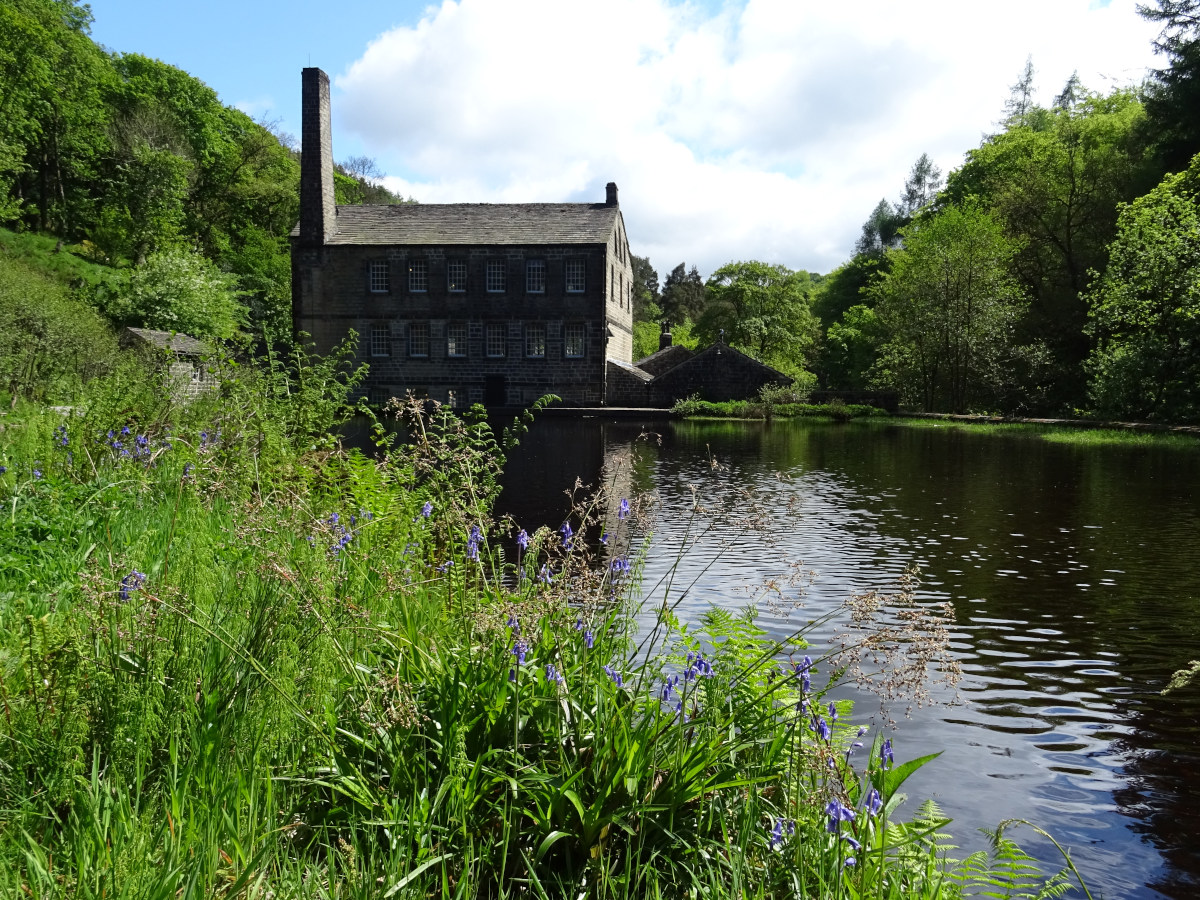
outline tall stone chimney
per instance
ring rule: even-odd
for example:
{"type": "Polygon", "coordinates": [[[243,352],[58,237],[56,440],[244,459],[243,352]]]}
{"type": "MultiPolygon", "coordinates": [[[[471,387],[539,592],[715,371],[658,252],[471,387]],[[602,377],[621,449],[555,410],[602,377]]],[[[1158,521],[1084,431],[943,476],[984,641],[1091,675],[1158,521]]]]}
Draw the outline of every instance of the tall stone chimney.
{"type": "Polygon", "coordinates": [[[619,206],[618,199],[618,189],[615,182],[609,182],[606,186],[606,201],[605,205],[614,207],[619,206]]]}
{"type": "Polygon", "coordinates": [[[333,167],[329,77],[320,68],[310,67],[302,69],[302,130],[299,243],[306,246],[321,246],[336,230],[336,204],[332,171],[333,167]]]}

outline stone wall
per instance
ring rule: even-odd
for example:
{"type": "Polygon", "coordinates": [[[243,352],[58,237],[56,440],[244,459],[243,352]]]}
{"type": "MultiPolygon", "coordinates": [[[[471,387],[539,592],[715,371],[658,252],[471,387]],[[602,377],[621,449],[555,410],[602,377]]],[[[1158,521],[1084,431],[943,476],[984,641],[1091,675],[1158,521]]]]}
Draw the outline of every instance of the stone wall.
{"type": "Polygon", "coordinates": [[[649,398],[652,406],[663,408],[671,407],[676,401],[694,396],[707,401],[717,402],[754,398],[763,386],[770,383],[790,384],[791,378],[724,344],[718,343],[696,353],[684,362],[654,378],[650,385],[649,398]]]}
{"type": "Polygon", "coordinates": [[[359,336],[357,360],[372,367],[363,392],[374,401],[413,392],[444,402],[463,406],[478,402],[511,406],[528,405],[546,393],[558,394],[569,405],[593,406],[604,403],[605,359],[622,345],[606,333],[622,334],[618,323],[606,319],[608,278],[606,249],[602,244],[549,247],[474,246],[404,247],[331,245],[319,248],[294,247],[295,327],[310,334],[318,353],[326,353],[353,329],[359,336]],[[525,260],[545,260],[546,284],[544,293],[526,293],[525,260]],[[569,259],[585,260],[585,292],[565,292],[565,262],[569,259]],[[505,262],[506,290],[499,294],[486,292],[486,264],[491,259],[505,262]],[[467,264],[467,291],[454,293],[448,290],[447,262],[460,259],[467,264]],[[467,326],[466,357],[450,357],[446,338],[452,322],[467,326]],[[487,324],[504,326],[505,356],[488,356],[486,344],[487,324]],[[426,291],[409,291],[408,263],[423,260],[427,270],[426,291]],[[584,328],[584,356],[567,357],[566,330],[572,326],[584,328]],[[545,329],[545,355],[537,359],[526,354],[527,331],[545,329]],[[427,356],[412,356],[409,342],[414,326],[428,329],[427,356]],[[370,264],[386,263],[388,290],[371,291],[370,264]],[[371,332],[376,328],[387,329],[386,355],[375,355],[371,332]]]}

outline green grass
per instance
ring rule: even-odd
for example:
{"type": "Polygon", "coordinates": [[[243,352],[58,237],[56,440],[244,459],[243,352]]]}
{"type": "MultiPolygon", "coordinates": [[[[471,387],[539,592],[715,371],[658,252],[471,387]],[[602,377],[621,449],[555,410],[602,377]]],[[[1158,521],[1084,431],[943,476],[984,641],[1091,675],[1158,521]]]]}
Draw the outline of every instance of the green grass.
{"type": "Polygon", "coordinates": [[[822,404],[794,403],[766,403],[760,400],[713,402],[691,399],[677,402],[672,411],[687,418],[702,419],[738,419],[753,420],[769,418],[800,418],[809,417],[828,418],[842,421],[851,419],[887,417],[889,413],[879,408],[863,405],[838,403],[822,404]]]}
{"type": "Polygon", "coordinates": [[[86,245],[68,244],[51,235],[29,232],[16,232],[0,227],[0,254],[22,262],[31,269],[65,285],[83,283],[95,285],[118,275],[118,270],[89,257],[86,245]]]}
{"type": "Polygon", "coordinates": [[[1200,449],[1200,435],[1180,433],[1123,429],[1047,425],[1032,423],[994,422],[968,422],[940,419],[912,418],[898,416],[887,419],[888,424],[909,428],[950,429],[971,433],[1016,436],[1062,444],[1107,446],[1114,445],[1161,447],[1181,449],[1200,449]]]}
{"type": "Polygon", "coordinates": [[[525,539],[490,521],[501,452],[484,425],[440,413],[410,421],[411,446],[391,446],[381,434],[380,458],[342,452],[324,440],[355,380],[335,377],[336,397],[308,398],[280,370],[256,373],[238,368],[218,395],[179,411],[116,381],[92,396],[83,417],[27,416],[24,427],[0,434],[0,792],[0,895],[43,898],[308,897],[958,897],[973,887],[1036,889],[1041,876],[1015,844],[1001,837],[995,854],[951,861],[938,809],[927,804],[907,823],[900,818],[901,784],[930,758],[894,763],[882,735],[858,736],[824,695],[841,671],[831,659],[802,660],[804,635],[770,642],[749,613],[715,612],[695,631],[674,620],[679,591],[648,591],[659,616],[651,634],[635,632],[625,598],[638,569],[623,508],[606,515],[603,496],[583,503],[569,518],[575,535],[543,529],[525,539]],[[605,545],[584,540],[604,523],[614,530],[605,545]]]}

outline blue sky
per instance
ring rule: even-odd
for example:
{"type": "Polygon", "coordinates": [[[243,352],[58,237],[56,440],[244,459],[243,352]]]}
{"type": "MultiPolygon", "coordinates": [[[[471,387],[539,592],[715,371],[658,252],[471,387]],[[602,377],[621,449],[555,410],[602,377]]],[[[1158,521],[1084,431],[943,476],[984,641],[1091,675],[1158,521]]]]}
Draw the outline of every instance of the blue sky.
{"type": "Polygon", "coordinates": [[[1133,0],[1009,0],[1003,5],[944,0],[861,0],[851,6],[782,0],[695,3],[676,0],[460,0],[435,4],[349,0],[338,2],[92,0],[94,39],[115,51],[144,53],[178,66],[209,84],[225,101],[297,135],[301,67],[323,67],[334,81],[334,156],[369,155],[380,163],[392,188],[424,202],[602,200],[604,182],[616,180],[634,252],[649,256],[662,275],[682,259],[707,272],[730,260],[755,258],[826,273],[848,257],[862,222],[880,198],[896,199],[913,160],[926,151],[947,171],[992,128],[1027,56],[1032,55],[1042,99],[1049,101],[1076,68],[1086,86],[1102,91],[1138,81],[1152,64],[1153,26],[1137,17],[1133,0]]]}

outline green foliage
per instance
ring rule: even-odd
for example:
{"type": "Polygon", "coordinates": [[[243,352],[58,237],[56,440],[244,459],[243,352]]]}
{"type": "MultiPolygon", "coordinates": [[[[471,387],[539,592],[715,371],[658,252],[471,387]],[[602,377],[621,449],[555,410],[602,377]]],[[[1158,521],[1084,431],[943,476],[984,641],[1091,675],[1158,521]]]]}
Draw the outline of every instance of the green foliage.
{"type": "Polygon", "coordinates": [[[220,272],[214,264],[200,254],[183,250],[167,250],[155,254],[131,273],[127,290],[110,305],[107,312],[115,320],[124,324],[142,325],[154,329],[227,339],[233,337],[246,321],[246,310],[239,300],[236,290],[237,278],[220,272]]]}
{"type": "Polygon", "coordinates": [[[903,401],[920,404],[924,410],[943,409],[962,413],[974,404],[987,403],[1005,379],[1011,359],[1016,355],[1012,329],[1024,306],[1022,293],[1009,271],[1018,246],[1006,237],[999,222],[974,202],[960,207],[947,207],[931,217],[925,217],[905,231],[903,249],[891,251],[891,269],[872,286],[879,322],[887,335],[875,367],[879,381],[900,391],[903,401]]]}
{"type": "Polygon", "coordinates": [[[1190,159],[1200,151],[1200,128],[1197,124],[1195,110],[1200,107],[1200,3],[1195,0],[1154,0],[1154,3],[1138,4],[1138,11],[1144,18],[1163,23],[1163,29],[1155,45],[1156,51],[1167,56],[1168,68],[1155,71],[1146,86],[1145,101],[1147,116],[1147,133],[1167,171],[1178,171],[1186,167],[1190,159]]]}
{"type": "Polygon", "coordinates": [[[1088,362],[1091,397],[1100,416],[1175,421],[1200,421],[1200,155],[1186,173],[1167,177],[1157,188],[1122,209],[1116,237],[1110,246],[1108,265],[1087,294],[1090,332],[1097,344],[1088,362]]]}
{"type": "Polygon", "coordinates": [[[0,252],[0,320],[5,324],[0,330],[0,388],[16,397],[52,402],[66,402],[88,380],[108,370],[114,363],[117,351],[115,338],[104,319],[60,284],[34,271],[23,263],[0,252]]]}
{"type": "MultiPolygon", "coordinates": [[[[415,404],[406,411],[412,441],[399,447],[383,439],[377,460],[307,441],[341,414],[302,385],[335,381],[345,395],[354,387],[335,362],[297,359],[294,370],[226,371],[221,393],[175,408],[117,378],[95,385],[85,420],[37,415],[0,447],[0,560],[0,809],[0,892],[47,897],[160,897],[257,894],[327,897],[540,895],[572,897],[686,896],[956,897],[931,812],[909,826],[898,819],[902,781],[929,758],[894,765],[877,737],[872,753],[854,756],[846,702],[830,706],[823,694],[842,669],[827,659],[795,661],[803,636],[772,643],[750,614],[716,609],[693,631],[660,603],[653,638],[637,646],[627,597],[630,518],[605,516],[603,498],[584,499],[570,517],[576,539],[542,528],[523,546],[490,521],[497,444],[485,426],[415,404]],[[264,429],[279,418],[294,424],[283,444],[264,429]],[[604,546],[583,538],[605,523],[615,529],[604,546]],[[816,718],[798,718],[802,699],[816,718]]],[[[1008,872],[1000,860],[985,877],[1003,890],[1008,872]]],[[[1024,862],[1011,870],[1023,890],[1029,882],[1024,862]]]]}
{"type": "Polygon", "coordinates": [[[858,304],[846,310],[841,321],[831,324],[827,330],[821,357],[821,366],[828,388],[844,390],[861,390],[869,387],[869,373],[875,364],[880,348],[886,336],[875,310],[863,304],[858,304]]]}
{"type": "Polygon", "coordinates": [[[1008,265],[1030,302],[1021,324],[1020,343],[1045,342],[1051,362],[1044,370],[1033,370],[1022,390],[1041,404],[1055,409],[1083,406],[1084,385],[1082,365],[1090,347],[1084,334],[1086,307],[1080,296],[1088,284],[1088,271],[1103,266],[1105,248],[1115,233],[1118,203],[1134,199],[1159,177],[1142,138],[1143,108],[1133,90],[1116,90],[1105,96],[1078,89],[1075,101],[1050,108],[1029,105],[1022,115],[1011,117],[1005,130],[986,139],[950,177],[941,205],[961,205],[971,198],[1002,223],[1007,233],[1018,242],[1019,250],[1008,265]]]}
{"type": "Polygon", "coordinates": [[[632,255],[631,260],[633,272],[633,316],[635,321],[657,321],[661,315],[661,296],[658,275],[647,257],[632,255]]]}
{"type": "Polygon", "coordinates": [[[702,342],[708,343],[719,339],[722,332],[727,343],[788,374],[803,371],[814,354],[819,325],[810,308],[812,286],[807,273],[757,261],[727,264],[714,272],[707,282],[708,302],[696,326],[696,333],[702,342]]]}
{"type": "Polygon", "coordinates": [[[661,296],[658,302],[662,315],[673,327],[677,323],[687,320],[695,321],[705,307],[706,297],[705,285],[696,267],[686,268],[686,263],[681,262],[671,272],[664,281],[661,296]]]}
{"type": "Polygon", "coordinates": [[[755,400],[715,402],[704,401],[694,398],[677,401],[671,413],[685,417],[747,419],[803,417],[826,417],[844,421],[852,418],[871,417],[888,417],[889,413],[877,407],[857,404],[847,404],[840,400],[825,404],[809,404],[799,400],[793,400],[785,394],[778,396],[768,396],[755,400]]]}

